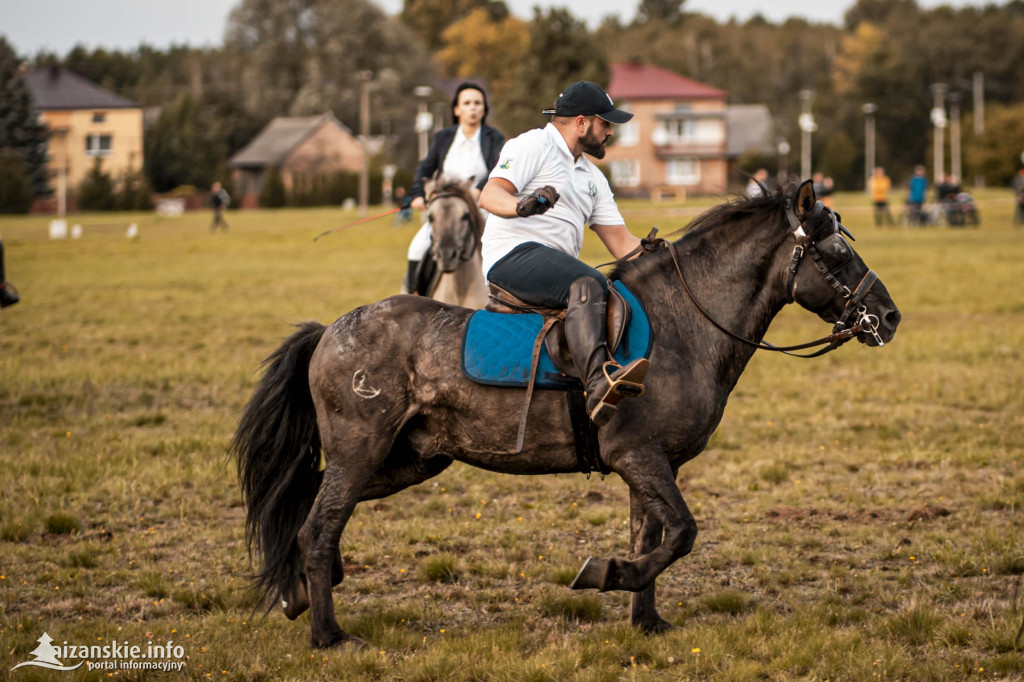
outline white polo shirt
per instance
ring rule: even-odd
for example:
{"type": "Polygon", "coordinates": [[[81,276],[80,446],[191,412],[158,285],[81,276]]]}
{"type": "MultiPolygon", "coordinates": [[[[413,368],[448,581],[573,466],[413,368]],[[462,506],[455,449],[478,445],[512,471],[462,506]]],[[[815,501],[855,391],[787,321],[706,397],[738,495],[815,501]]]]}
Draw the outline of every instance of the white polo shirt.
{"type": "Polygon", "coordinates": [[[546,185],[552,185],[561,196],[555,206],[543,214],[526,217],[504,218],[493,214],[488,217],[482,240],[482,266],[485,277],[494,264],[523,242],[538,242],[578,258],[582,246],[585,226],[626,224],[618,209],[608,181],[598,168],[583,154],[575,160],[561,133],[550,123],[542,129],[534,129],[506,142],[501,152],[498,165],[491,171],[490,178],[503,178],[514,185],[518,197],[522,197],[546,185]]]}

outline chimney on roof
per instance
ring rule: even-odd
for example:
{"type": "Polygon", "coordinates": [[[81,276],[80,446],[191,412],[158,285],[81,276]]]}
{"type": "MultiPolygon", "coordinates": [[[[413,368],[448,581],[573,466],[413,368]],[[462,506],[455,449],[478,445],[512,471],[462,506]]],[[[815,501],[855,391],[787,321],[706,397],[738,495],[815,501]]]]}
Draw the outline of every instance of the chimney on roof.
{"type": "Polygon", "coordinates": [[[61,70],[60,66],[55,64],[51,64],[48,68],[48,77],[52,80],[57,80],[60,76],[61,70]]]}

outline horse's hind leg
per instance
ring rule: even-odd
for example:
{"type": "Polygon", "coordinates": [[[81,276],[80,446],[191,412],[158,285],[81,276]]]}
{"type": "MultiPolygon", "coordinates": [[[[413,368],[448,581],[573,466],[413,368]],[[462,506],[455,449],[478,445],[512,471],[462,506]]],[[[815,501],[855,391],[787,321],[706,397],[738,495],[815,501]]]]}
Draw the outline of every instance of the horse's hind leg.
{"type": "Polygon", "coordinates": [[[343,631],[337,623],[332,594],[334,578],[344,577],[338,570],[341,566],[338,550],[341,534],[375,469],[383,461],[389,444],[380,442],[379,436],[347,437],[343,449],[340,442],[340,425],[334,424],[329,429],[321,428],[326,464],[323,479],[311,512],[299,533],[298,540],[304,559],[311,614],[311,640],[314,647],[321,648],[346,643],[362,644],[361,640],[343,631]]]}
{"type": "MultiPolygon", "coordinates": [[[[306,576],[303,572],[296,580],[292,587],[284,593],[282,607],[287,618],[294,620],[310,607],[306,576]]],[[[344,580],[343,563],[339,547],[337,547],[331,569],[331,582],[333,587],[338,585],[344,580]]]]}

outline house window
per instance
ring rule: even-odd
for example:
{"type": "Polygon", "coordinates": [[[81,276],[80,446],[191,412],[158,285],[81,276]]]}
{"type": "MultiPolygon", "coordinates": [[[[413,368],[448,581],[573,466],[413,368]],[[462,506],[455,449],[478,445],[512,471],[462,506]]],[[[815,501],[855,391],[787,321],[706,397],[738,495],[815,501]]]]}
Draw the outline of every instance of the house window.
{"type": "Polygon", "coordinates": [[[101,123],[106,122],[107,118],[106,112],[94,112],[92,118],[92,123],[101,123]]]}
{"type": "Polygon", "coordinates": [[[634,159],[612,160],[610,165],[612,184],[618,187],[634,187],[640,185],[640,166],[638,161],[634,159]]]}
{"type": "MultiPolygon", "coordinates": [[[[639,141],[639,132],[636,118],[635,117],[628,122],[620,125],[616,129],[617,144],[620,146],[635,146],[639,141]]],[[[628,104],[622,104],[619,108],[624,111],[632,113],[632,107],[628,104]]]]}
{"type": "Polygon", "coordinates": [[[666,183],[672,185],[693,185],[698,183],[700,178],[700,167],[699,160],[695,158],[670,159],[667,164],[666,175],[666,183]]]}
{"type": "Polygon", "coordinates": [[[665,139],[670,143],[677,143],[687,141],[693,141],[696,135],[696,121],[690,118],[672,119],[664,121],[662,124],[665,135],[665,139]]]}
{"type": "Polygon", "coordinates": [[[86,144],[86,155],[96,157],[108,157],[112,152],[112,136],[108,134],[91,134],[86,136],[85,140],[86,144]]]}

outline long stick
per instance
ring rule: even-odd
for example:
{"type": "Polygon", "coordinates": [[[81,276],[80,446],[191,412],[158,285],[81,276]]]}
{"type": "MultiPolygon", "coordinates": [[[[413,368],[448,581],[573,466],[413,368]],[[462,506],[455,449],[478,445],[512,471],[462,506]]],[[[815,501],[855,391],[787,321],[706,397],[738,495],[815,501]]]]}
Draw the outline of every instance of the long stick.
{"type": "Polygon", "coordinates": [[[329,234],[340,231],[347,228],[394,214],[401,210],[400,206],[383,213],[354,221],[339,227],[329,229],[317,235],[313,240],[315,242],[321,238],[329,234]]]}

